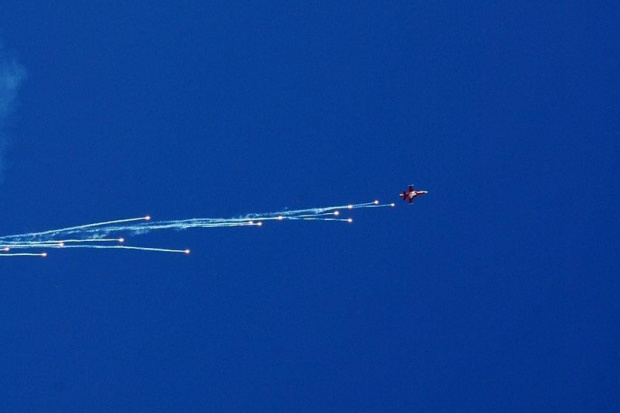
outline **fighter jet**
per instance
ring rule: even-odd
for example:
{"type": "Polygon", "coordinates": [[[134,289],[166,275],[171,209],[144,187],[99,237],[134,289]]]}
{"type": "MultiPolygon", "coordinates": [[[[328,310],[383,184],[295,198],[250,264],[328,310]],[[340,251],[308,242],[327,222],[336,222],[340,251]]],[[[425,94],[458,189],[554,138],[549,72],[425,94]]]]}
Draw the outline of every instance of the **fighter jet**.
{"type": "Polygon", "coordinates": [[[404,201],[408,200],[410,204],[412,203],[415,198],[419,196],[425,195],[429,192],[425,190],[414,190],[413,184],[409,185],[407,190],[400,194],[399,195],[404,201]]]}

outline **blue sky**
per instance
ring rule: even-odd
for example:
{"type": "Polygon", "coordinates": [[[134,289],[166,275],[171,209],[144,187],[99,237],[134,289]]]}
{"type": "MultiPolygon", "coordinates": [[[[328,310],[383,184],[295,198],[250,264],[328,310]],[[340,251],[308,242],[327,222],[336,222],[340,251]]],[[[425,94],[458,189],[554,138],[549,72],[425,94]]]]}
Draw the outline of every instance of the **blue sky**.
{"type": "Polygon", "coordinates": [[[431,192],[412,206],[355,212],[355,224],[292,222],[255,229],[241,228],[154,234],[135,240],[142,244],[193,249],[189,257],[121,252],[60,251],[45,260],[0,260],[0,410],[7,411],[617,411],[619,407],[618,202],[618,6],[613,2],[518,3],[380,2],[124,2],[4,1],[0,21],[3,62],[18,61],[27,74],[2,126],[4,172],[0,193],[2,235],[147,214],[163,219],[231,216],[243,213],[369,201],[377,198],[390,202],[410,182],[431,192]]]}

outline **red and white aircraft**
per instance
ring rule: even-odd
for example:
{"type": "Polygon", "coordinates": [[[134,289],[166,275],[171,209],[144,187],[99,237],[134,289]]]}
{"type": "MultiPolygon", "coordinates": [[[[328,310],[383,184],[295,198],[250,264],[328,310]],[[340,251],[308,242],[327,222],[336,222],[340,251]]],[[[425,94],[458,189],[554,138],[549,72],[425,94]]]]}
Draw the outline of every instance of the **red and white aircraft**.
{"type": "Polygon", "coordinates": [[[429,192],[425,190],[414,190],[414,189],[413,185],[409,185],[408,189],[399,195],[404,200],[408,200],[410,204],[413,202],[414,198],[418,197],[419,196],[425,195],[429,192]]]}

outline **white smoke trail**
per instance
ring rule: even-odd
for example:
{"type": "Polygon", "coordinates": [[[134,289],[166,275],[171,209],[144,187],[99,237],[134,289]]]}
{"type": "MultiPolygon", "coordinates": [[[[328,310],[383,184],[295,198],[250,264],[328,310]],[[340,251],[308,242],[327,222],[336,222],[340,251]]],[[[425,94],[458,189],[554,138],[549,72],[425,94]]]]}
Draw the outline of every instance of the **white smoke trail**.
{"type": "MultiPolygon", "coordinates": [[[[197,218],[182,220],[147,222],[130,225],[117,225],[121,224],[142,221],[150,221],[150,216],[136,218],[108,221],[59,229],[0,237],[0,242],[13,242],[20,243],[29,242],[58,241],[58,237],[66,237],[72,235],[78,235],[84,238],[94,239],[103,238],[109,234],[122,232],[129,235],[143,235],[154,231],[165,230],[185,230],[195,228],[216,228],[258,225],[265,221],[297,220],[301,218],[314,218],[314,220],[334,220],[325,216],[331,214],[335,216],[337,211],[381,207],[390,207],[394,204],[380,205],[377,200],[369,203],[351,204],[340,206],[334,206],[253,214],[235,218],[197,218]]],[[[342,218],[343,223],[349,221],[342,218]]]]}
{"type": "Polygon", "coordinates": [[[0,257],[46,257],[48,253],[0,253],[0,257]]]}
{"type": "Polygon", "coordinates": [[[352,210],[368,208],[393,207],[395,204],[381,204],[374,202],[283,211],[254,214],[233,218],[197,218],[181,220],[150,222],[150,216],[144,217],[107,221],[52,230],[5,236],[0,237],[0,256],[42,256],[38,254],[23,255],[19,253],[7,253],[14,250],[78,248],[91,249],[119,249],[171,253],[183,253],[188,254],[189,250],[117,245],[100,245],[107,243],[123,243],[125,238],[108,238],[109,234],[142,235],[155,231],[168,230],[185,230],[195,228],[221,228],[251,226],[262,226],[265,221],[331,221],[352,223],[352,218],[340,218],[341,210],[352,210]]]}
{"type": "Polygon", "coordinates": [[[0,237],[0,241],[4,240],[19,239],[25,240],[28,239],[52,239],[61,234],[68,235],[72,234],[85,233],[91,228],[109,226],[124,223],[143,221],[148,221],[151,219],[149,215],[145,217],[133,218],[108,221],[77,226],[58,229],[19,235],[0,237]]]}
{"type": "Polygon", "coordinates": [[[73,248],[96,249],[105,249],[126,250],[130,250],[151,252],[170,253],[189,254],[191,250],[187,249],[182,250],[178,249],[173,249],[157,248],[147,247],[125,246],[113,246],[91,245],[72,245],[61,247],[64,248],[73,248]]]}

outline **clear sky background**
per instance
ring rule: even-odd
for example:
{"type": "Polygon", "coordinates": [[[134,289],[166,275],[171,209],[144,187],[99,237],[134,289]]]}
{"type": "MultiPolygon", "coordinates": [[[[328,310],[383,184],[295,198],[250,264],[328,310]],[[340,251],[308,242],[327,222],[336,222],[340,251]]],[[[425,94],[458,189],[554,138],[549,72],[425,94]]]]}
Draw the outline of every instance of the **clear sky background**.
{"type": "Polygon", "coordinates": [[[3,182],[0,187],[1,235],[150,214],[157,218],[227,217],[245,213],[379,200],[390,202],[410,182],[431,192],[411,206],[354,212],[355,224],[282,222],[263,227],[160,233],[131,240],[144,245],[193,248],[190,256],[107,251],[55,251],[46,259],[1,259],[0,268],[0,410],[9,412],[306,411],[360,412],[467,411],[620,411],[620,292],[618,247],[619,13],[616,1],[502,2],[391,1],[387,2],[28,1],[3,0],[0,6],[0,36],[5,64],[15,58],[27,72],[3,128],[3,182]]]}

